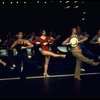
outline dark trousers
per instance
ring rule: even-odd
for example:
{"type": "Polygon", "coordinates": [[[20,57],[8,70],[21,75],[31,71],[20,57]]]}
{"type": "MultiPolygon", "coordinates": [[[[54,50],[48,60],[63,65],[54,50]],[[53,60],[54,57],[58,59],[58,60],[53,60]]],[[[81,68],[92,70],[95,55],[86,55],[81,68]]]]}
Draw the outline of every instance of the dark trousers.
{"type": "Polygon", "coordinates": [[[86,48],[84,44],[80,46],[82,50],[82,52],[84,55],[89,57],[93,59],[98,59],[98,57],[99,55],[93,53],[86,48]]]}
{"type": "MultiPolygon", "coordinates": [[[[85,45],[83,44],[79,47],[81,47],[83,55],[84,55],[92,59],[98,59],[99,55],[95,54],[87,49],[85,45]]],[[[82,61],[81,63],[81,67],[83,67],[84,63],[82,61]]]]}
{"type": "Polygon", "coordinates": [[[17,66],[19,67],[20,73],[20,78],[23,79],[21,80],[26,79],[27,71],[27,63],[29,59],[28,58],[27,54],[18,54],[16,58],[17,62],[17,66]]]}

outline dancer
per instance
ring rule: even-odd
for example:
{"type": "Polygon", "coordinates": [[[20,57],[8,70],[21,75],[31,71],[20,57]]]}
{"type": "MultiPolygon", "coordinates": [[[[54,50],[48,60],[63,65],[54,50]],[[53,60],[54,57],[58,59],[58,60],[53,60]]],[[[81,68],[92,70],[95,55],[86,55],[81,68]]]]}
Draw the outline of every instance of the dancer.
{"type": "MultiPolygon", "coordinates": [[[[0,64],[3,64],[1,65],[6,66],[7,65],[6,62],[4,62],[1,58],[0,60],[0,64]]],[[[0,44],[2,41],[2,39],[0,39],[0,44]]]]}
{"type": "Polygon", "coordinates": [[[82,61],[88,64],[90,64],[94,66],[96,66],[100,63],[98,62],[94,62],[94,60],[93,59],[89,59],[82,54],[82,51],[79,44],[82,43],[87,40],[87,38],[83,36],[78,36],[77,33],[77,28],[72,28],[72,32],[70,37],[69,37],[61,44],[64,45],[71,45],[71,51],[73,56],[76,57],[76,62],[75,73],[74,78],[78,80],[81,80],[80,76],[80,72],[81,62],[82,61]]]}
{"type": "Polygon", "coordinates": [[[30,48],[34,47],[33,46],[33,44],[31,44],[28,40],[24,39],[23,38],[23,33],[21,32],[19,32],[17,36],[19,38],[12,44],[11,49],[13,50],[17,50],[18,53],[17,58],[18,56],[18,60],[21,65],[21,70],[22,74],[21,72],[21,78],[24,79],[25,79],[25,73],[26,75],[25,71],[25,68],[23,68],[23,64],[27,62],[28,60],[27,54],[27,50],[25,49],[30,48]]]}
{"type": "Polygon", "coordinates": [[[93,44],[99,44],[100,46],[100,30],[98,30],[97,34],[91,39],[90,43],[93,44]]]}
{"type": "Polygon", "coordinates": [[[37,38],[37,39],[32,41],[33,43],[40,44],[41,48],[41,54],[45,56],[44,70],[43,76],[44,75],[46,77],[50,76],[48,74],[48,67],[50,59],[50,56],[55,57],[59,57],[64,58],[67,56],[63,54],[57,54],[53,53],[49,47],[50,47],[50,43],[51,45],[54,41],[54,38],[47,36],[46,37],[46,32],[44,29],[41,33],[41,36],[37,38]]]}
{"type": "MultiPolygon", "coordinates": [[[[82,53],[86,56],[93,59],[98,59],[99,61],[100,57],[100,56],[96,54],[95,54],[86,48],[85,44],[84,43],[84,42],[80,44],[80,48],[82,49],[82,53]]],[[[85,36],[88,40],[89,36],[86,32],[82,32],[81,29],[81,27],[79,26],[75,27],[77,28],[77,35],[84,36],[85,36]]],[[[81,71],[85,71],[85,69],[83,67],[83,63],[81,61],[81,71]]]]}
{"type": "Polygon", "coordinates": [[[100,30],[99,29],[95,36],[90,40],[90,42],[93,45],[93,49],[96,54],[99,55],[99,60],[100,60],[100,30]],[[95,51],[96,51],[96,52],[95,51]]]}

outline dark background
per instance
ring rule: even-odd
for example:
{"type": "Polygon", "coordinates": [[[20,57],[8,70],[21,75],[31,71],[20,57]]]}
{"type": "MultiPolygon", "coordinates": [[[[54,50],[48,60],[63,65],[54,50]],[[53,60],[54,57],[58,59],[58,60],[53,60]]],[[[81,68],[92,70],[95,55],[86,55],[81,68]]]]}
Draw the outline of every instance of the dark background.
{"type": "Polygon", "coordinates": [[[0,6],[0,27],[1,25],[0,31],[3,32],[12,31],[13,33],[17,31],[23,31],[28,33],[29,32],[34,31],[38,33],[39,32],[41,28],[46,28],[46,29],[48,32],[53,30],[60,34],[62,34],[68,32],[71,27],[75,25],[82,25],[83,28],[85,26],[83,25],[85,22],[81,20],[83,16],[82,13],[82,12],[85,8],[86,11],[87,2],[84,4],[83,5],[80,1],[78,4],[75,4],[80,6],[76,9],[73,8],[75,5],[72,0],[69,4],[71,7],[69,9],[65,9],[63,8],[67,6],[67,4],[65,5],[64,1],[61,3],[58,2],[60,1],[55,1],[52,3],[49,1],[47,1],[47,4],[44,4],[44,1],[40,1],[40,3],[39,4],[34,1],[35,2],[27,2],[27,4],[23,4],[22,0],[21,2],[20,0],[19,4],[15,4],[17,3],[15,2],[14,1],[12,5],[7,2],[5,2],[4,6],[2,3],[0,6]]]}
{"type": "Polygon", "coordinates": [[[19,31],[22,31],[28,34],[30,32],[34,31],[37,33],[42,29],[40,28],[45,28],[48,32],[53,31],[63,35],[63,34],[67,33],[69,34],[72,27],[76,25],[80,25],[83,31],[88,31],[88,32],[91,36],[92,34],[94,35],[97,30],[98,29],[99,29],[100,16],[99,13],[100,2],[98,1],[79,1],[79,2],[75,4],[73,2],[75,1],[70,1],[70,3],[68,5],[72,6],[68,9],[65,9],[67,6],[64,1],[61,3],[58,2],[60,1],[55,1],[52,3],[49,1],[47,1],[47,4],[44,4],[44,1],[40,1],[40,3],[38,3],[35,1],[27,1],[26,5],[25,3],[24,5],[23,1],[20,1],[17,5],[15,1],[11,6],[10,1],[5,1],[5,2],[4,6],[1,1],[0,6],[0,31],[1,35],[3,33],[7,34],[9,30],[10,31],[14,34],[19,31]],[[73,8],[73,7],[77,5],[79,6],[77,9],[73,8]],[[82,17],[83,18],[85,17],[86,20],[82,21],[82,17]],[[85,10],[86,14],[84,15],[83,13],[85,10]]]}
{"type": "MultiPolygon", "coordinates": [[[[48,0],[46,5],[43,0],[41,0],[40,3],[37,3],[37,1],[27,1],[26,5],[25,3],[24,5],[23,1],[19,1],[19,4],[16,4],[16,0],[11,6],[10,1],[5,1],[5,2],[4,6],[1,1],[0,4],[0,34],[4,35],[5,33],[7,36],[8,31],[11,31],[13,35],[14,34],[17,34],[18,31],[22,31],[26,34],[28,34],[33,31],[34,31],[38,34],[41,29],[44,28],[46,29],[48,33],[51,31],[58,33],[56,34],[61,34],[62,36],[68,34],[70,34],[70,31],[73,26],[80,25],[82,29],[82,31],[87,31],[90,36],[93,36],[97,31],[100,27],[99,25],[100,19],[99,8],[100,2],[98,1],[79,1],[79,2],[75,4],[73,2],[75,1],[70,1],[70,3],[66,5],[64,0],[62,3],[59,3],[59,1],[53,1],[53,3],[49,1],[48,0]],[[72,6],[68,9],[64,9],[69,5],[72,6]],[[73,7],[77,5],[79,6],[77,9],[73,8],[73,7]],[[83,22],[82,18],[84,18],[85,16],[85,20],[83,22]],[[82,14],[85,10],[86,14],[82,14]]],[[[6,36],[2,37],[5,38],[5,37],[6,36]]]]}
{"type": "MultiPolygon", "coordinates": [[[[67,4],[63,3],[65,2],[59,3],[59,1],[55,1],[52,3],[49,1],[47,1],[47,4],[44,4],[44,1],[40,1],[40,2],[38,5],[36,1],[30,2],[32,1],[27,1],[27,3],[23,5],[23,1],[19,1],[19,4],[16,4],[16,2],[13,2],[12,6],[8,0],[4,5],[0,1],[0,36],[3,40],[7,39],[8,32],[10,31],[13,37],[14,36],[20,31],[22,31],[25,35],[30,33],[34,31],[36,34],[37,36],[41,29],[46,29],[48,35],[51,31],[52,31],[58,34],[56,35],[61,35],[61,37],[57,45],[61,45],[62,41],[63,41],[67,38],[66,37],[70,35],[71,28],[78,25],[81,26],[82,30],[82,31],[86,31],[90,36],[88,41],[85,44],[88,49],[94,53],[99,54],[100,48],[99,46],[89,44],[89,40],[95,35],[97,31],[100,27],[99,22],[100,24],[100,16],[99,12],[100,6],[100,2],[98,1],[80,1],[76,4],[74,4],[72,0],[68,5],[72,6],[68,9],[66,9],[67,5],[67,4]],[[77,5],[79,5],[80,6],[76,9],[72,8],[77,5]],[[82,14],[85,10],[86,14],[82,14]],[[82,18],[85,18],[85,20],[82,20],[82,18]]],[[[69,58],[64,60],[57,58],[59,59],[56,59],[52,58],[51,63],[50,63],[52,67],[50,67],[51,69],[50,71],[55,73],[60,71],[62,74],[67,72],[67,70],[71,70],[70,73],[73,73],[74,69],[74,58],[70,58],[72,57],[70,55],[69,58]],[[70,66],[65,67],[68,63],[70,66]],[[59,67],[56,66],[60,65],[59,66],[59,67]],[[63,66],[62,68],[60,67],[63,66]],[[71,59],[73,60],[70,60],[71,59]],[[70,65],[71,64],[73,65],[70,65]]],[[[99,71],[98,69],[92,70],[93,71],[99,71]]],[[[38,70],[40,69],[37,69],[34,71],[38,70]]],[[[89,69],[91,69],[90,66],[89,69]]],[[[85,66],[87,66],[86,64],[85,66]]]]}

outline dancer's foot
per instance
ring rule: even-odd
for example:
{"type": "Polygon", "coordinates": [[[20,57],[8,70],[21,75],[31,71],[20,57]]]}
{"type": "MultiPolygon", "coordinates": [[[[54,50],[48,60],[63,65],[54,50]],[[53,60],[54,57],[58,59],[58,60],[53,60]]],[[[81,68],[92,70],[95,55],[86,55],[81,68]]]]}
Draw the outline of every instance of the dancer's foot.
{"type": "Polygon", "coordinates": [[[100,62],[93,62],[92,65],[95,66],[99,65],[100,63],[100,62]]]}
{"type": "Polygon", "coordinates": [[[77,80],[81,80],[81,78],[79,77],[74,76],[74,79],[77,80]]]}
{"type": "Polygon", "coordinates": [[[49,77],[51,75],[46,74],[48,73],[43,73],[44,78],[45,77],[49,77]]]}
{"type": "Polygon", "coordinates": [[[14,64],[11,65],[13,66],[9,68],[12,70],[15,69],[16,65],[14,64]]]}
{"type": "Polygon", "coordinates": [[[81,72],[85,72],[86,70],[83,68],[80,69],[81,72]]]}
{"type": "Polygon", "coordinates": [[[62,58],[65,58],[66,56],[67,55],[62,55],[62,58]]]}
{"type": "Polygon", "coordinates": [[[81,78],[75,77],[73,78],[76,80],[81,80],[81,78]]]}
{"type": "Polygon", "coordinates": [[[4,66],[8,65],[3,61],[0,59],[0,63],[4,66]]]}
{"type": "Polygon", "coordinates": [[[15,67],[10,67],[11,70],[15,69],[13,68],[15,67]]]}
{"type": "Polygon", "coordinates": [[[3,66],[6,66],[7,65],[4,61],[3,64],[3,66]]]}

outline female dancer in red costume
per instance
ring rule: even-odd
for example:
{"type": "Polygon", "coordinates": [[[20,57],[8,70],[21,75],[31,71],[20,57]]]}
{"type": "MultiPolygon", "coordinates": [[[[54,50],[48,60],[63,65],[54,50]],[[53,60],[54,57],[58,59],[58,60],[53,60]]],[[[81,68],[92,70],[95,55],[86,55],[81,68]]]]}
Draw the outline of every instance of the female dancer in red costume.
{"type": "Polygon", "coordinates": [[[50,56],[57,57],[65,58],[67,56],[63,54],[56,54],[52,52],[50,48],[50,43],[51,45],[54,41],[54,38],[47,36],[46,37],[46,32],[47,31],[43,30],[40,37],[39,36],[36,40],[32,41],[33,43],[40,44],[41,48],[41,52],[43,56],[44,54],[45,58],[44,71],[43,75],[47,77],[49,76],[48,73],[48,67],[50,59],[50,56]]]}

